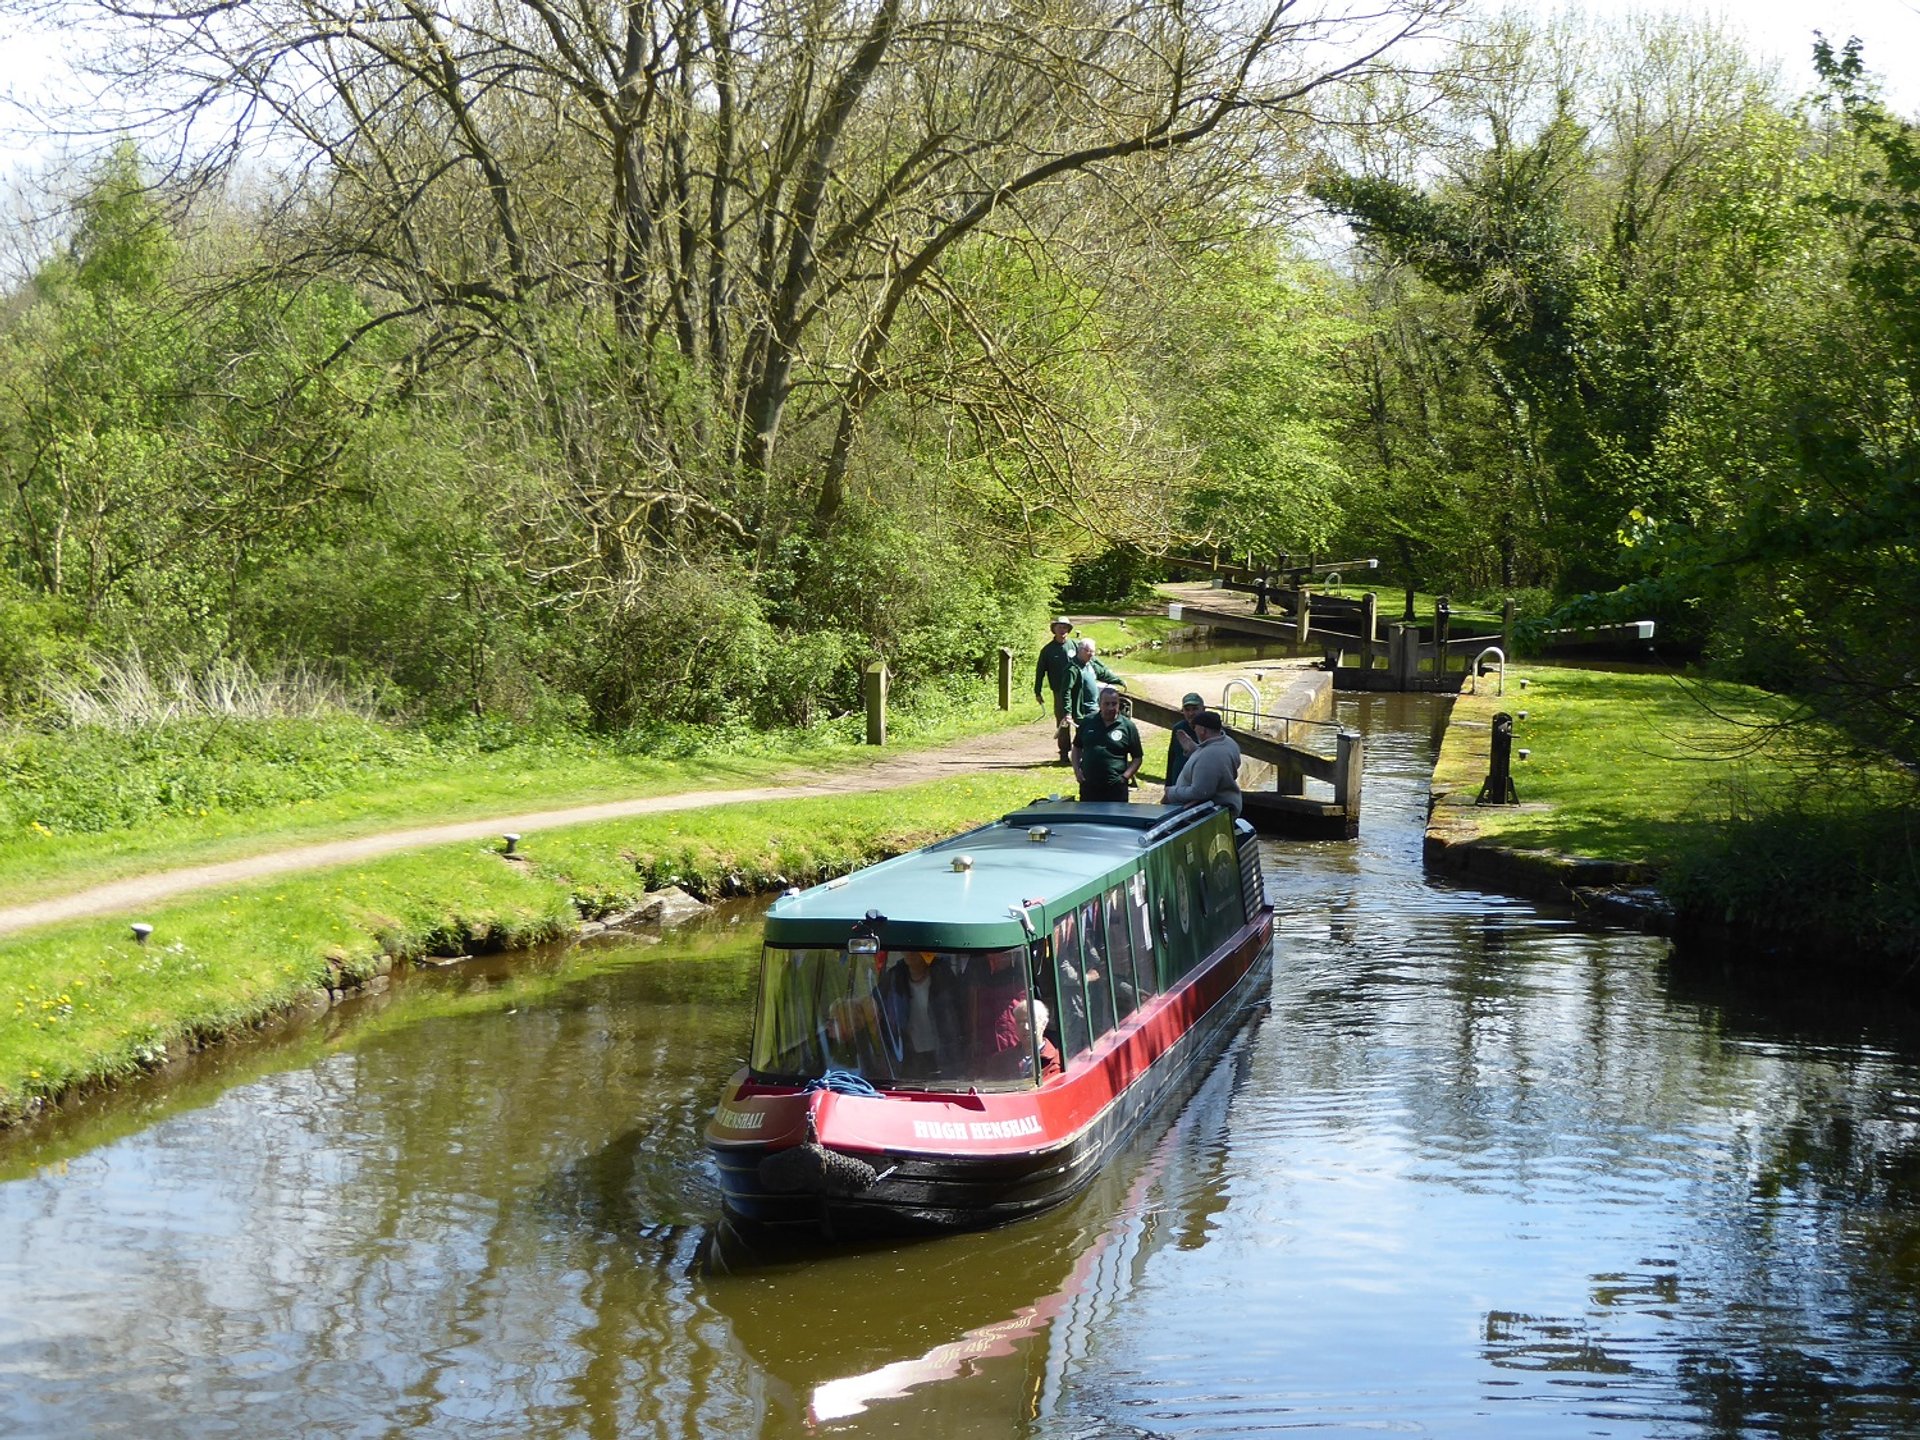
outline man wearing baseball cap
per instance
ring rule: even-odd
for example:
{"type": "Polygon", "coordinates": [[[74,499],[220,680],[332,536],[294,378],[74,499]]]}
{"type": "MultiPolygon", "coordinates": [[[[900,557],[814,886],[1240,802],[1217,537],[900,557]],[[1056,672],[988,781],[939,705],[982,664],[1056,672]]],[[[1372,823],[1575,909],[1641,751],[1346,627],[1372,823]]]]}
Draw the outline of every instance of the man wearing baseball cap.
{"type": "Polygon", "coordinates": [[[1165,783],[1170,786],[1177,781],[1186,760],[1197,744],[1192,722],[1205,707],[1202,695],[1190,691],[1181,698],[1182,719],[1175,724],[1171,733],[1165,773],[1165,783]]]}
{"type": "Polygon", "coordinates": [[[1181,805],[1215,801],[1225,806],[1237,817],[1242,811],[1243,798],[1238,782],[1241,753],[1236,743],[1224,733],[1224,721],[1216,711],[1204,710],[1192,722],[1197,745],[1184,765],[1179,783],[1168,785],[1163,797],[1164,803],[1181,805]]]}
{"type": "Polygon", "coordinates": [[[1073,722],[1068,712],[1068,694],[1076,663],[1075,646],[1067,637],[1073,628],[1072,622],[1062,615],[1051,622],[1051,639],[1041,650],[1036,665],[1034,691],[1036,702],[1042,702],[1042,683],[1051,688],[1059,763],[1071,763],[1069,754],[1073,731],[1073,722]]]}

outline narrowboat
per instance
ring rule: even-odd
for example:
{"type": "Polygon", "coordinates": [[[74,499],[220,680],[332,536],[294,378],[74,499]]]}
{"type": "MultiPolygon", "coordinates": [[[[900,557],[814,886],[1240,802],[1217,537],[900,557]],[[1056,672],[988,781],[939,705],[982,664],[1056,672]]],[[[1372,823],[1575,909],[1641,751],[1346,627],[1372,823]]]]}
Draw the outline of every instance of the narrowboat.
{"type": "Polygon", "coordinates": [[[1187,1086],[1267,991],[1273,931],[1252,828],[1221,807],[1039,801],[978,829],[777,900],[768,911],[749,1063],[730,1079],[706,1132],[728,1219],[743,1226],[844,1237],[986,1227],[1042,1211],[1077,1194],[1162,1102],[1187,1086]]]}

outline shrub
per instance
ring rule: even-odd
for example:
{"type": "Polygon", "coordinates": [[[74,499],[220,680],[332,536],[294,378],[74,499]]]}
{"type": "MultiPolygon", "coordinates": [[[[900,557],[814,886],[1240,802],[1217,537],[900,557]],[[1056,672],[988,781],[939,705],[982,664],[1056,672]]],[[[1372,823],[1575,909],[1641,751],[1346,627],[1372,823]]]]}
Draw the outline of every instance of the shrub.
{"type": "Polygon", "coordinates": [[[596,721],[618,730],[678,723],[721,723],[749,714],[766,684],[769,660],[779,643],[748,573],[730,562],[660,563],[601,618],[602,651],[585,666],[580,682],[596,721]]]}

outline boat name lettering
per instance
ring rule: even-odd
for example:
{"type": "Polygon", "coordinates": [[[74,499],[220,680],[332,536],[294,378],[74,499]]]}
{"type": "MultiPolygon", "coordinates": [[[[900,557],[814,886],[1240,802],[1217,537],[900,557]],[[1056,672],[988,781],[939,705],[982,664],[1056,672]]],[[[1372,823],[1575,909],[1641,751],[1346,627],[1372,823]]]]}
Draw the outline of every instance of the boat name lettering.
{"type": "Polygon", "coordinates": [[[1040,1121],[1035,1115],[1002,1121],[950,1122],[917,1120],[913,1122],[914,1139],[949,1140],[981,1140],[1008,1139],[1043,1133],[1040,1121]]]}
{"type": "Polygon", "coordinates": [[[719,1125],[723,1128],[739,1130],[752,1130],[760,1128],[766,1119],[766,1112],[743,1112],[727,1108],[721,1108],[717,1117],[719,1125]]]}

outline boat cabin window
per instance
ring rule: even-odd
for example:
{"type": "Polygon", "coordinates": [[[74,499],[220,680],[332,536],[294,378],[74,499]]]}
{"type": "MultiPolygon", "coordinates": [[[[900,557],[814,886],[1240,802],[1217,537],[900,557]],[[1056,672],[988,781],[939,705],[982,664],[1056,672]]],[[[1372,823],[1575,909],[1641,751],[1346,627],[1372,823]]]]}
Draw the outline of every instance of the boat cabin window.
{"type": "Polygon", "coordinates": [[[1100,898],[1084,902],[1080,910],[1080,926],[1083,966],[1091,1039],[1096,1042],[1113,1028],[1116,1022],[1115,975],[1112,954],[1107,940],[1100,898]]]}
{"type": "Polygon", "coordinates": [[[1049,1030],[1066,1064],[1087,1050],[1091,1043],[1079,911],[1070,910],[1055,923],[1052,939],[1052,972],[1043,981],[1043,993],[1051,1016],[1049,1030]]]}
{"type": "Polygon", "coordinates": [[[1135,873],[1127,889],[1127,924],[1131,937],[1137,989],[1142,1000],[1160,991],[1156,953],[1150,915],[1146,872],[1135,873]]]}
{"type": "Polygon", "coordinates": [[[1125,1021],[1138,1008],[1139,993],[1135,977],[1135,962],[1128,924],[1128,886],[1120,885],[1109,889],[1103,899],[1103,915],[1107,954],[1113,979],[1113,993],[1118,1018],[1125,1021]]]}
{"type": "Polygon", "coordinates": [[[852,1071],[877,1087],[956,1089],[1032,1082],[1036,1070],[1027,951],[1021,948],[986,951],[935,951],[896,949],[854,954],[842,949],[768,946],[764,952],[751,1069],[761,1077],[802,1080],[824,1076],[829,1070],[852,1071]]]}

